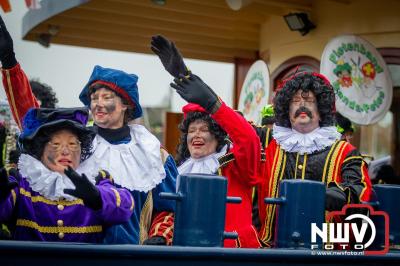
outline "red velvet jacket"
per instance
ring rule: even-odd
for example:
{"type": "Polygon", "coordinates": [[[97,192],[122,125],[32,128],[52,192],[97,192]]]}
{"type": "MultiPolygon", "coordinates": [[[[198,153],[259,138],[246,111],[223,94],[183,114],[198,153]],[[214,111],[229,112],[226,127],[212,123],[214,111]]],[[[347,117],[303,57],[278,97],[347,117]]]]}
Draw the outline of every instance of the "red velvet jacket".
{"type": "Polygon", "coordinates": [[[243,198],[241,204],[227,204],[226,215],[225,230],[229,232],[234,231],[238,233],[239,237],[237,241],[231,240],[225,240],[224,247],[236,247],[257,248],[261,246],[257,235],[256,229],[252,226],[252,195],[253,187],[259,183],[259,175],[258,170],[260,166],[260,142],[258,136],[251,126],[245,119],[223,103],[221,107],[211,116],[228,134],[233,143],[233,147],[226,154],[223,161],[220,160],[220,165],[219,173],[228,179],[228,196],[234,196],[243,198]]]}
{"type": "Polygon", "coordinates": [[[20,129],[22,130],[22,122],[23,118],[27,111],[31,108],[38,108],[39,105],[35,97],[32,92],[28,79],[19,64],[10,69],[2,69],[3,80],[3,84],[14,119],[20,129]]]}

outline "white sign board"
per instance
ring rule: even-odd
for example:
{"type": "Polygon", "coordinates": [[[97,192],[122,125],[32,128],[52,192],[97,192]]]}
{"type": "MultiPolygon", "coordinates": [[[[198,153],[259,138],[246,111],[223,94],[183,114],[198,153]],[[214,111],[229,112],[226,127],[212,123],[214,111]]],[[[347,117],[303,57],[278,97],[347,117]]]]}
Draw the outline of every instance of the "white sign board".
{"type": "Polygon", "coordinates": [[[326,76],[332,84],[336,97],[336,110],[349,119],[354,122],[361,125],[367,125],[375,123],[382,119],[390,107],[392,100],[392,84],[389,71],[383,59],[375,47],[365,40],[359,37],[352,35],[343,35],[332,39],[326,46],[322,54],[320,72],[326,76]]]}
{"type": "Polygon", "coordinates": [[[242,112],[247,121],[252,121],[257,124],[261,124],[262,117],[261,116],[261,109],[268,103],[269,95],[270,82],[269,75],[269,70],[265,62],[261,60],[258,60],[251,66],[246,76],[241,92],[238,105],[238,110],[242,112]]]}

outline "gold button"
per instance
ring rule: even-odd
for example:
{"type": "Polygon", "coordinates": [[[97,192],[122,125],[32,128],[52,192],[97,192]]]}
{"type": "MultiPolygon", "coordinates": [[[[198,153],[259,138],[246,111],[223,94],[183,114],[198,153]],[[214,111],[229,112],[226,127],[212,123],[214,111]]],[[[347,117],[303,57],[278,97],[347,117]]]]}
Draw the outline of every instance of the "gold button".
{"type": "Polygon", "coordinates": [[[58,235],[59,239],[63,239],[64,237],[64,233],[60,232],[58,235]]]}
{"type": "Polygon", "coordinates": [[[63,226],[64,225],[63,220],[57,220],[57,225],[59,226],[63,226]]]}
{"type": "Polygon", "coordinates": [[[300,169],[300,171],[303,167],[303,165],[298,165],[298,169],[300,169]]]}
{"type": "Polygon", "coordinates": [[[64,206],[63,205],[59,205],[57,206],[58,210],[62,211],[64,208],[64,206]]]}

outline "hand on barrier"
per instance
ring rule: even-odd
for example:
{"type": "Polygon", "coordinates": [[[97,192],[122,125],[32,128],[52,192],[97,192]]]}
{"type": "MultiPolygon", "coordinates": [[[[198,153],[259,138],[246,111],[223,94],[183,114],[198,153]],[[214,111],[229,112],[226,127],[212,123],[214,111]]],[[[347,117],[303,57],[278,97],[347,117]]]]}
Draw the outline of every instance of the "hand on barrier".
{"type": "Polygon", "coordinates": [[[347,197],[345,192],[339,188],[337,187],[328,187],[326,191],[326,202],[325,206],[326,210],[330,211],[341,210],[343,206],[347,203],[347,197]]]}

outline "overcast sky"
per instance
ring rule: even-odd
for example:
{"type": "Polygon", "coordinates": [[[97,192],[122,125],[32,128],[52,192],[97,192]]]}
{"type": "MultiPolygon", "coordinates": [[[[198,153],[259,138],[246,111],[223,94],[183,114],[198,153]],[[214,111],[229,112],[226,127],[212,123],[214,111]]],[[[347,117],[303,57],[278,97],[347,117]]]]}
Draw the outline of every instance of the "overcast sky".
{"type": "MultiPolygon", "coordinates": [[[[63,45],[52,44],[49,48],[45,48],[35,42],[22,40],[22,18],[28,10],[24,1],[10,0],[12,12],[6,14],[0,9],[0,13],[14,41],[14,49],[18,60],[29,78],[34,78],[53,87],[59,100],[59,107],[66,107],[81,106],[78,95],[88,80],[95,64],[105,67],[120,69],[139,76],[138,84],[141,104],[145,107],[159,107],[168,105],[170,91],[169,84],[173,79],[164,69],[158,57],[152,55],[112,51],[108,50],[83,48],[63,45]]],[[[223,98],[228,105],[232,105],[234,70],[233,64],[199,60],[186,59],[185,61],[192,71],[198,75],[223,98]]],[[[178,112],[184,103],[176,93],[172,93],[171,103],[173,111],[178,112]]],[[[5,99],[4,89],[1,83],[0,99],[5,99]]]]}

